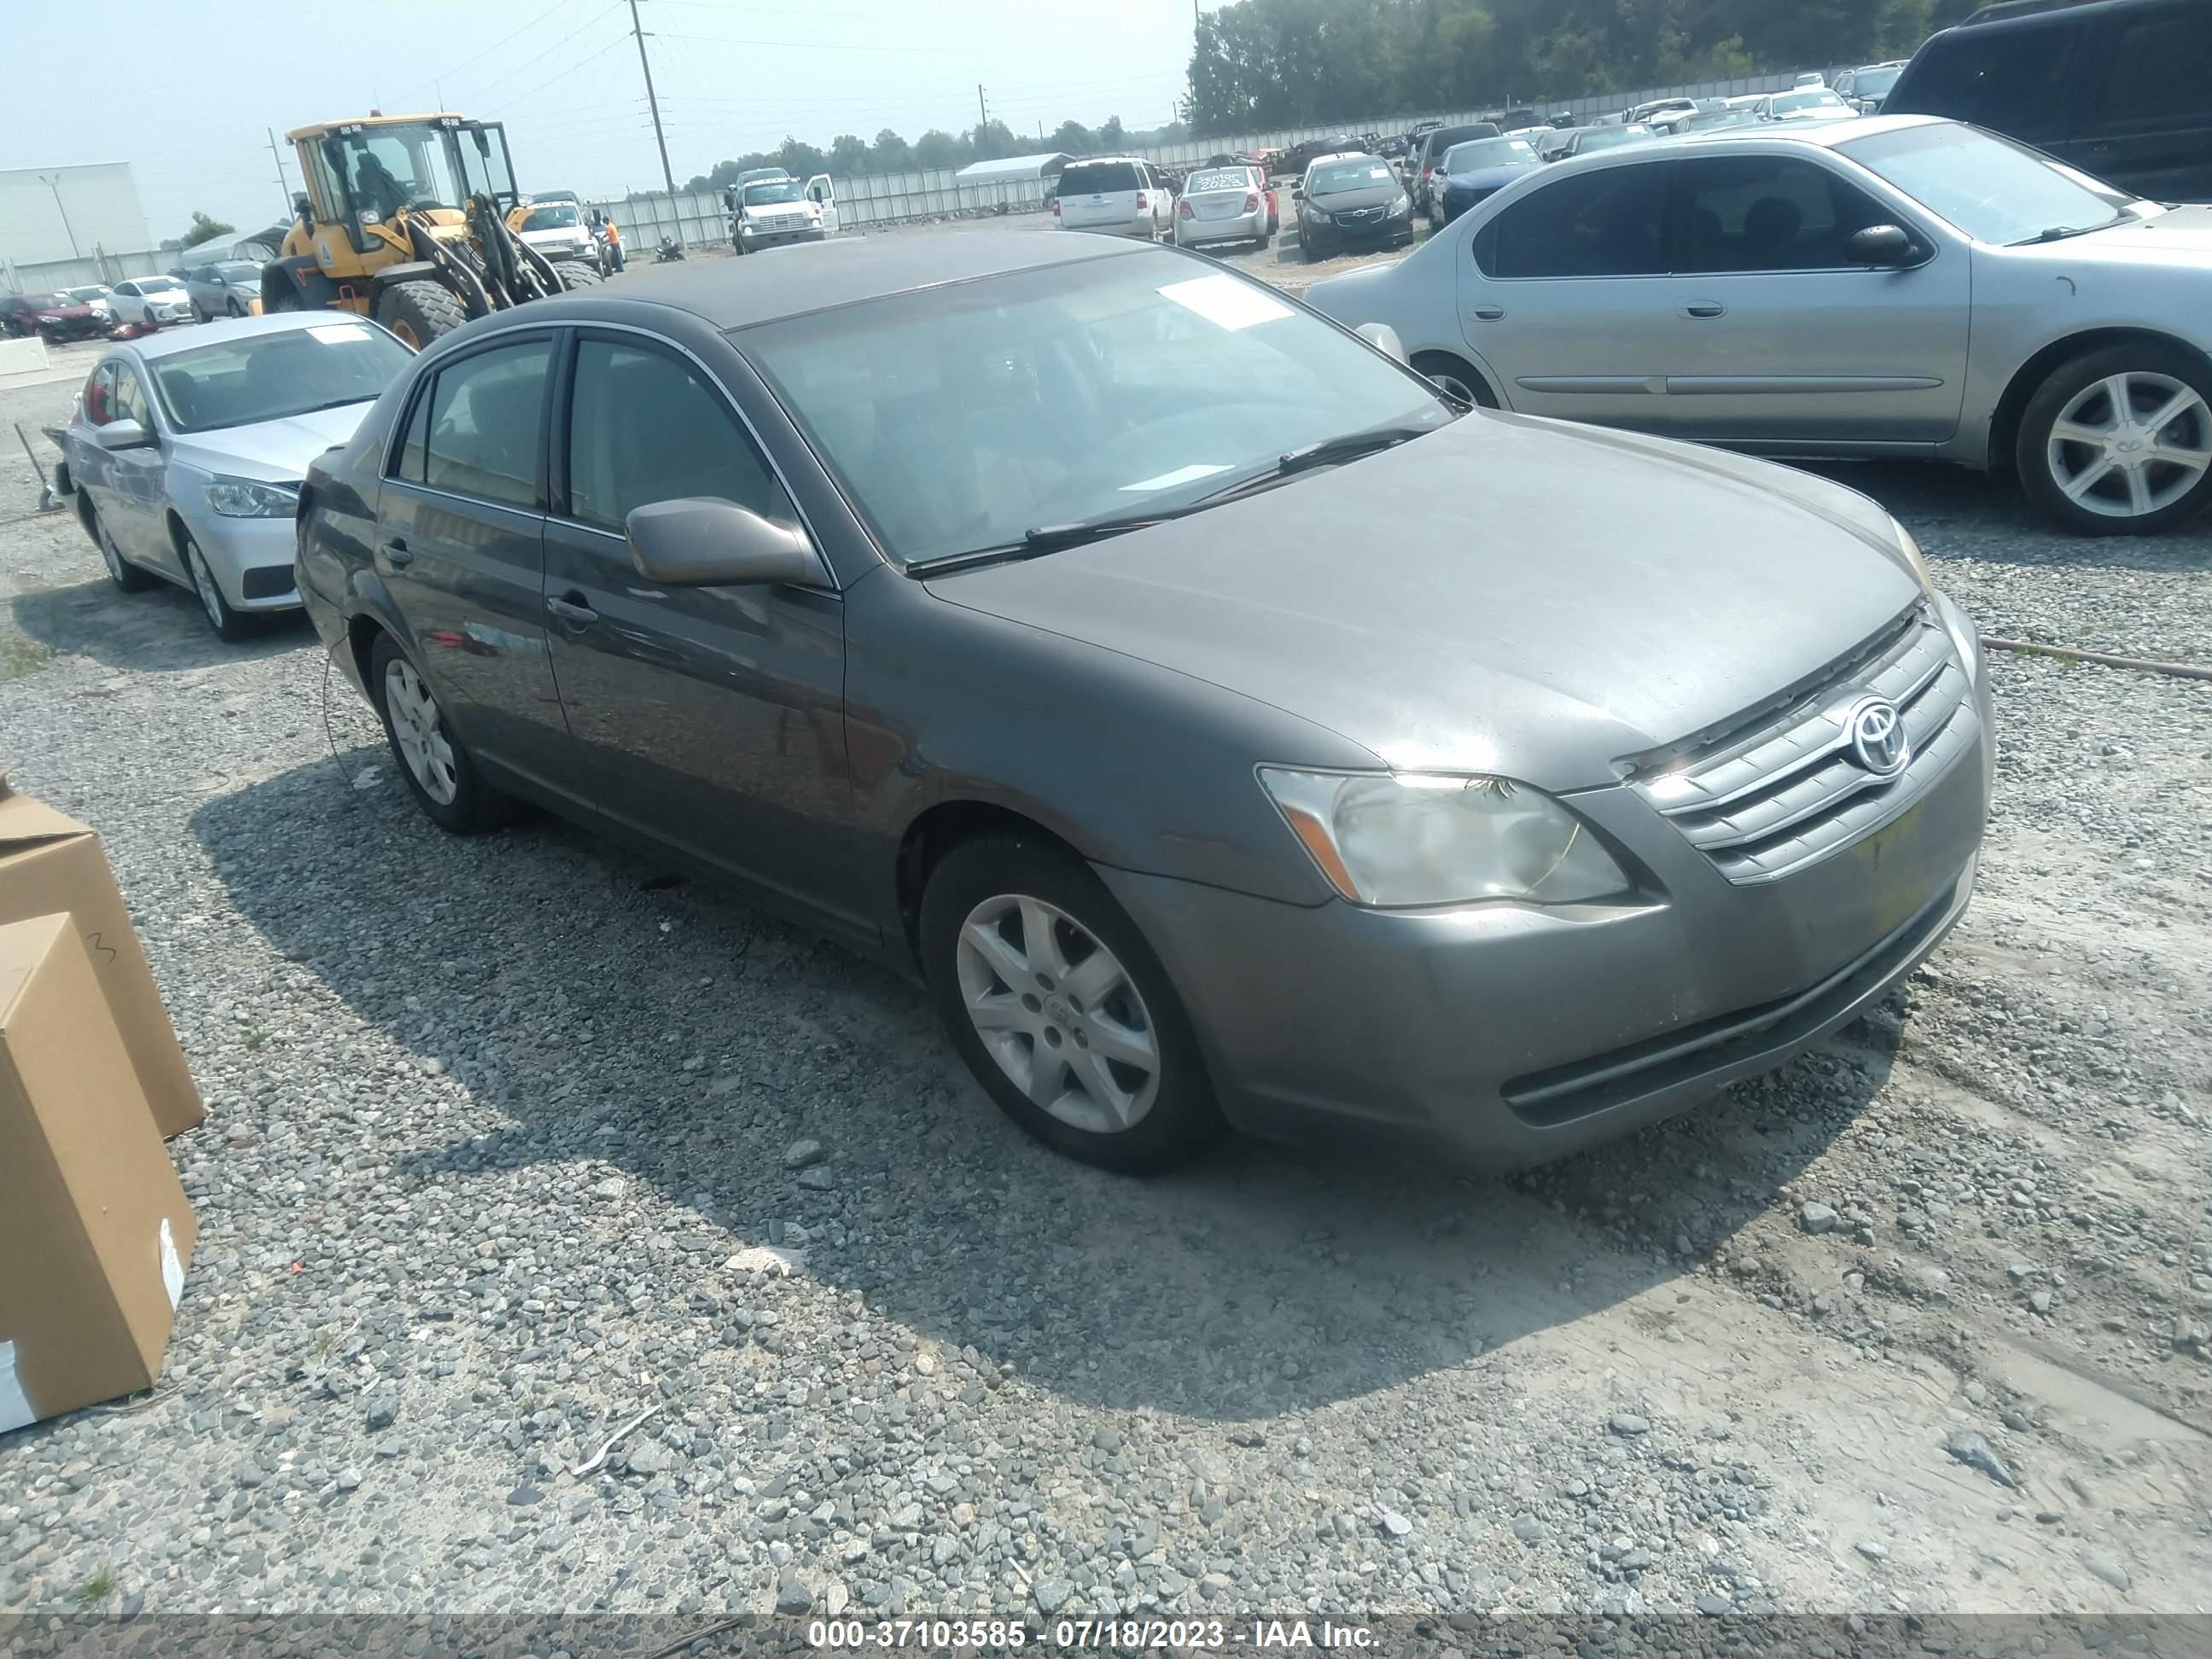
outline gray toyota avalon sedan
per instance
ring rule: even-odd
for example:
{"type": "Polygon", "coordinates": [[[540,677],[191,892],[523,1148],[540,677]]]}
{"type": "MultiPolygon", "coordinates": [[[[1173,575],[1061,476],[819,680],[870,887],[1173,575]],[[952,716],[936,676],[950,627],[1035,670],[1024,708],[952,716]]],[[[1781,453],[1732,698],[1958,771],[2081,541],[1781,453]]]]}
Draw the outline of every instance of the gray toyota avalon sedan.
{"type": "Polygon", "coordinates": [[[964,1061],[1005,1111],[1054,1147],[1112,1168],[1161,1168],[1231,1125],[1266,1136],[1409,1139],[1495,1166],[1540,1161],[1644,1125],[1790,1057],[1869,1005],[1936,945],[1967,904],[1990,792],[1992,740],[1974,635],[1896,522],[1859,495],[1798,471],[1653,438],[1466,409],[1364,339],[1198,256],[1098,239],[985,233],[796,247],[739,264],[675,268],[483,319],[437,342],[311,474],[300,507],[299,589],[319,629],[379,709],[414,799],[448,830],[487,830],[527,801],[708,875],[926,981],[964,1061]]]}

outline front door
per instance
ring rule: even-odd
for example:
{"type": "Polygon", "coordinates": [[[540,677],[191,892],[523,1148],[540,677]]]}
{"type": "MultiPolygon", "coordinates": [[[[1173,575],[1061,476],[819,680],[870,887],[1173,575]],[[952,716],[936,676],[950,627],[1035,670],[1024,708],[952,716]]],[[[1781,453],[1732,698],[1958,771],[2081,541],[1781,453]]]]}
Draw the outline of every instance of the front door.
{"type": "Polygon", "coordinates": [[[167,532],[165,485],[166,466],[160,431],[143,378],[130,361],[115,359],[109,402],[112,420],[137,422],[148,441],[143,447],[107,453],[107,488],[111,503],[106,509],[107,524],[119,547],[133,560],[155,565],[180,577],[184,573],[181,560],[167,532]]]}
{"type": "Polygon", "coordinates": [[[843,601],[833,591],[785,586],[666,588],[649,584],[632,566],[623,526],[631,510],[654,501],[698,496],[726,499],[779,520],[795,521],[795,511],[769,464],[723,392],[688,355],[640,335],[582,333],[576,343],[567,430],[565,499],[548,523],[546,592],[554,672],[592,795],[586,804],[766,890],[791,908],[866,938],[875,932],[854,903],[860,890],[843,731],[843,601]]]}
{"type": "Polygon", "coordinates": [[[1819,160],[1760,154],[1674,162],[1670,295],[1638,325],[1639,333],[1665,339],[1665,431],[1705,441],[1939,444],[1953,435],[1961,412],[1968,339],[1970,268],[1964,247],[1941,246],[1932,233],[1819,160]],[[1853,233],[1874,225],[1901,223],[1929,257],[1906,270],[1852,265],[1844,250],[1853,233]]]}
{"type": "Polygon", "coordinates": [[[835,234],[839,228],[838,214],[832,180],[825,174],[816,176],[809,180],[805,189],[808,198],[818,206],[820,216],[820,226],[825,234],[835,234]]]}
{"type": "Polygon", "coordinates": [[[1517,198],[1477,228],[1462,260],[1458,295],[1463,335],[1469,347],[1492,370],[1509,408],[1520,412],[1647,429],[1662,426],[1667,367],[1663,333],[1654,322],[1668,307],[1671,291],[1665,271],[1664,216],[1668,164],[1639,161],[1567,174],[1517,198]]]}
{"type": "Polygon", "coordinates": [[[418,385],[380,496],[379,544],[372,550],[374,567],[399,612],[420,667],[465,742],[483,759],[541,781],[562,770],[570,748],[548,658],[544,616],[544,471],[542,432],[555,341],[548,333],[521,338],[497,335],[477,349],[449,359],[418,385]]]}

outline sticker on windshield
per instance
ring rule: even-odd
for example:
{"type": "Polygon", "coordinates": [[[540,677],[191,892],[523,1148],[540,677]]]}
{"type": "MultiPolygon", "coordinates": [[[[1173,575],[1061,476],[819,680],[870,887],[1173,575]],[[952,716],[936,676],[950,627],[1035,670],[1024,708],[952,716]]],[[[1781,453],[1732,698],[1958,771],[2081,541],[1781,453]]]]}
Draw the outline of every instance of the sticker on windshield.
{"type": "Polygon", "coordinates": [[[1165,285],[1157,290],[1161,295],[1225,329],[1239,330],[1291,315],[1291,308],[1249,283],[1224,273],[1165,285]]]}
{"type": "Polygon", "coordinates": [[[1169,489],[1231,470],[1229,464],[1193,464],[1143,480],[1121,487],[1122,493],[1147,493],[1169,489]]]}
{"type": "Polygon", "coordinates": [[[305,331],[319,342],[332,343],[346,343],[368,339],[368,332],[364,325],[356,323],[312,325],[305,331]]]}

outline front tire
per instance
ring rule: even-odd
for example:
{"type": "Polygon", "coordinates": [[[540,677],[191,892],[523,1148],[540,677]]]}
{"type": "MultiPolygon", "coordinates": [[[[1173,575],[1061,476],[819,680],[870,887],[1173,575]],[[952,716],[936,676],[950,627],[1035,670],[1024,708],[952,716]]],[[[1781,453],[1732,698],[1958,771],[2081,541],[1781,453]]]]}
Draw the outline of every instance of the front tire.
{"type": "Polygon", "coordinates": [[[2014,465],[2028,499],[2047,515],[2080,534],[2144,535],[2161,532],[2196,517],[2212,501],[2212,372],[2191,354],[2149,341],[2092,351],[2060,367],[2045,380],[2023,412],[2014,452],[2014,465]]]}
{"type": "Polygon", "coordinates": [[[419,671],[388,635],[379,634],[371,653],[368,679],[398,769],[420,809],[439,827],[456,835],[478,834],[501,826],[514,817],[514,803],[484,782],[472,757],[454,735],[419,671]]]}
{"type": "Polygon", "coordinates": [[[416,350],[421,350],[445,333],[461,326],[467,319],[464,307],[452,293],[435,282],[418,279],[394,283],[378,293],[373,311],[374,319],[416,350]]]}
{"type": "Polygon", "coordinates": [[[1140,933],[1084,861],[1054,844],[1018,835],[993,835],[956,846],[932,872],[919,918],[922,965],[950,1036],[973,1074],[1001,1109],[1024,1130],[1067,1157],[1123,1173],[1151,1173],[1190,1160],[1212,1143],[1224,1129],[1191,1024],[1165,972],[1140,933]]]}
{"type": "Polygon", "coordinates": [[[236,643],[246,638],[254,631],[256,619],[233,608],[222,592],[202,550],[188,532],[183,538],[181,550],[182,559],[204,613],[217,637],[227,643],[236,643]]]}
{"type": "Polygon", "coordinates": [[[561,283],[563,292],[598,285],[604,280],[601,274],[591,263],[580,260],[553,261],[552,268],[561,283]]]}
{"type": "Polygon", "coordinates": [[[234,319],[243,317],[246,313],[235,298],[228,301],[226,306],[226,315],[234,319]]]}

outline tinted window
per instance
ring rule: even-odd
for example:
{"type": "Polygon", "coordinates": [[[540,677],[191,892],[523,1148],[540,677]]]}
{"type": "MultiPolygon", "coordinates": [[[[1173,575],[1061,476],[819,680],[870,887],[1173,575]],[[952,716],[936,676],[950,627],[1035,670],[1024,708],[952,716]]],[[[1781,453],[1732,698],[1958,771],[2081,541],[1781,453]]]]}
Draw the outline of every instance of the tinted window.
{"type": "Polygon", "coordinates": [[[430,401],[425,462],[426,482],[431,486],[507,505],[527,507],[537,504],[540,423],[550,343],[540,340],[489,350],[461,360],[440,371],[430,401]]]}
{"type": "Polygon", "coordinates": [[[1532,145],[1522,138],[1512,137],[1476,141],[1455,145],[1445,155],[1442,169],[1449,173],[1535,161],[1537,156],[1532,145]]]}
{"type": "Polygon", "coordinates": [[[126,282],[117,285],[113,291],[117,294],[137,298],[140,291],[138,287],[135,283],[126,282]]]}
{"type": "Polygon", "coordinates": [[[2075,54],[2076,31],[2069,25],[2023,29],[1982,28],[1954,31],[1930,40],[1905,79],[1902,104],[1885,104],[1885,112],[1933,113],[1967,121],[2028,138],[2056,136],[2064,131],[2069,73],[2075,54]]]}
{"type": "Polygon", "coordinates": [[[1489,276],[1509,278],[1651,275],[1665,270],[1662,227],[1667,168],[1656,165],[1616,167],[1561,180],[1522,198],[1494,220],[1495,236],[1486,237],[1477,253],[1489,276]]]}
{"type": "Polygon", "coordinates": [[[1677,163],[1682,214],[1674,270],[1697,273],[1831,269],[1844,266],[1844,243],[1856,231],[1889,218],[1872,199],[1815,162],[1765,155],[1689,161],[1677,163]]]}
{"type": "Polygon", "coordinates": [[[1136,167],[1128,161],[1085,163],[1068,166],[1061,173],[1060,191],[1062,196],[1099,194],[1137,190],[1140,186],[1136,167]]]}
{"type": "Polygon", "coordinates": [[[2212,20],[2195,12],[2136,24],[2120,33],[2097,110],[2100,125],[2136,126],[2179,119],[2199,121],[2212,119],[2212,20]]]}
{"type": "Polygon", "coordinates": [[[433,387],[427,386],[418,392],[409,417],[406,434],[392,475],[416,483],[426,481],[426,448],[433,387]]]}
{"type": "Polygon", "coordinates": [[[586,338],[577,346],[569,442],[569,511],[580,521],[620,532],[629,510],[654,501],[696,496],[721,497],[766,515],[787,517],[791,512],[763,458],[714,392],[680,361],[642,346],[586,338]]]}

